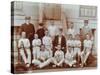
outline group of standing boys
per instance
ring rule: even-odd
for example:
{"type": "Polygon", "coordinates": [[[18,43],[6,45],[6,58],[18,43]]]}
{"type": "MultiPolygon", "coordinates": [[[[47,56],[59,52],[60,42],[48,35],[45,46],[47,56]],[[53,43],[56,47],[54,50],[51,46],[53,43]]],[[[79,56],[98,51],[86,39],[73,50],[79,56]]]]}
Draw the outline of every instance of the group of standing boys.
{"type": "MultiPolygon", "coordinates": [[[[30,17],[25,17],[26,23],[24,23],[21,27],[21,33],[20,31],[21,37],[18,42],[18,46],[20,53],[21,56],[25,63],[27,67],[30,67],[30,64],[34,64],[35,65],[39,68],[42,68],[49,65],[51,63],[53,64],[52,67],[57,67],[55,66],[62,67],[63,67],[63,63],[70,66],[70,67],[74,67],[77,62],[79,62],[80,66],[83,67],[85,65],[89,55],[91,52],[92,47],[93,43],[91,39],[90,32],[91,34],[91,29],[89,29],[87,24],[83,27],[82,32],[81,30],[83,36],[81,41],[80,36],[80,34],[76,34],[74,33],[74,29],[72,25],[74,24],[71,22],[67,30],[65,35],[64,36],[63,29],[58,27],[53,24],[50,25],[46,28],[44,28],[42,22],[39,26],[39,27],[35,33],[35,30],[34,25],[30,23],[30,17]],[[78,59],[75,58],[78,56],[78,59]],[[67,36],[67,37],[65,36],[66,34],[67,36]],[[85,32],[84,30],[85,27],[85,32]],[[83,45],[83,49],[82,47],[83,45]]],[[[88,23],[86,20],[85,23],[88,23]]]]}

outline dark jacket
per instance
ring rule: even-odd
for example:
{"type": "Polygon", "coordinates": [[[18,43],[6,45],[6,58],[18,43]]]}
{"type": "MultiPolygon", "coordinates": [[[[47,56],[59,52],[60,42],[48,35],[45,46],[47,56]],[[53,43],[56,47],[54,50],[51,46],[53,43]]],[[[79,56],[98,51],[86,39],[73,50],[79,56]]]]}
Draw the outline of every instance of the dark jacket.
{"type": "MultiPolygon", "coordinates": [[[[64,52],[66,52],[66,39],[62,34],[61,43],[61,47],[64,52]]],[[[60,36],[57,36],[59,35],[55,36],[53,43],[53,47],[54,45],[53,49],[54,48],[58,45],[58,37],[60,36]]],[[[56,49],[54,49],[54,50],[55,50],[56,49]]]]}
{"type": "Polygon", "coordinates": [[[25,23],[23,24],[22,24],[21,28],[21,32],[24,32],[22,31],[26,32],[26,37],[31,41],[32,41],[34,37],[35,31],[34,25],[30,23],[28,25],[25,23]]]}

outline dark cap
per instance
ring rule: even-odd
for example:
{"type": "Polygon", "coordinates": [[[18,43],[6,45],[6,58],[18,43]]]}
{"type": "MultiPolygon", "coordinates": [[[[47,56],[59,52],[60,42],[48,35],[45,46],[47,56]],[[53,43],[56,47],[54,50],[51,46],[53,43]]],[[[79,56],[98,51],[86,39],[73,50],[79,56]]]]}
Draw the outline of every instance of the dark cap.
{"type": "Polygon", "coordinates": [[[88,20],[84,20],[84,23],[88,23],[88,20]]]}
{"type": "Polygon", "coordinates": [[[25,20],[30,20],[32,18],[28,16],[27,17],[26,15],[25,20]]]}
{"type": "Polygon", "coordinates": [[[39,23],[40,27],[41,26],[45,25],[43,23],[39,23]]]}
{"type": "Polygon", "coordinates": [[[60,31],[63,31],[63,28],[59,28],[60,31]]]}

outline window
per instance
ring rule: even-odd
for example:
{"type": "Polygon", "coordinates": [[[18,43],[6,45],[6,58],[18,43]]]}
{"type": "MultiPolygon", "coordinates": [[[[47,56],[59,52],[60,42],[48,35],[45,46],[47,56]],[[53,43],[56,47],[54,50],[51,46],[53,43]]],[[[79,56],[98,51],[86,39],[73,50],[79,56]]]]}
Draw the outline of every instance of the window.
{"type": "Polygon", "coordinates": [[[82,6],[81,4],[79,11],[79,16],[82,17],[92,17],[94,18],[98,15],[96,15],[97,11],[97,7],[95,6],[82,6]]]}

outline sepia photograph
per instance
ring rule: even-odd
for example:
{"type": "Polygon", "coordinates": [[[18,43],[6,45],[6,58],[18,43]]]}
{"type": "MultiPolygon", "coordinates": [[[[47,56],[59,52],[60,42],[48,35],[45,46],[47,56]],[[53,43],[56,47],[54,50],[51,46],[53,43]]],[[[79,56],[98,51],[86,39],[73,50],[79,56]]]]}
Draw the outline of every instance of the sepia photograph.
{"type": "Polygon", "coordinates": [[[96,69],[97,67],[97,6],[83,5],[62,4],[48,3],[31,2],[19,1],[14,1],[12,2],[11,3],[11,72],[15,74],[26,73],[46,72],[61,71],[70,71],[77,70],[96,69]]]}

